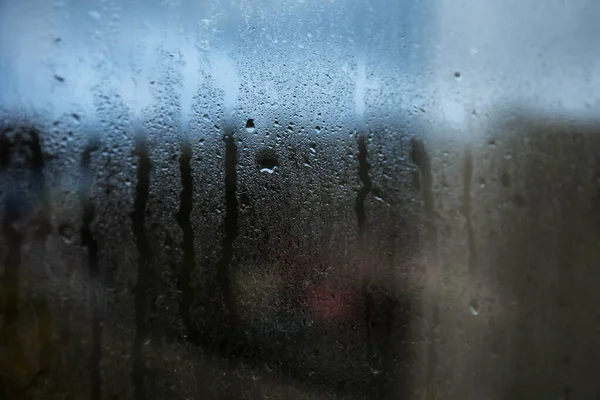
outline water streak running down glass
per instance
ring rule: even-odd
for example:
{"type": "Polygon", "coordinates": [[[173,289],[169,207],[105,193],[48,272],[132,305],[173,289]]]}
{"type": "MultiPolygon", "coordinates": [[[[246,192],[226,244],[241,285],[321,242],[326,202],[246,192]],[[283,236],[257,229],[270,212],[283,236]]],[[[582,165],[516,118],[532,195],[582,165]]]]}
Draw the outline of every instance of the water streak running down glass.
{"type": "Polygon", "coordinates": [[[600,3],[592,0],[478,1],[474,0],[128,1],[0,1],[0,399],[171,399],[600,399],[600,367],[600,290],[600,54],[598,50],[600,3]]]}

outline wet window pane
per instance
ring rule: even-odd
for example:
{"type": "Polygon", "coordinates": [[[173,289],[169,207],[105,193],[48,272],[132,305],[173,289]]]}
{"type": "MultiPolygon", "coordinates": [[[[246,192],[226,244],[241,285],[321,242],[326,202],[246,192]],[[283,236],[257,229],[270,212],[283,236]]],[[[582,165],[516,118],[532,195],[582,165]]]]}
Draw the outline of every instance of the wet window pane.
{"type": "Polygon", "coordinates": [[[597,50],[599,6],[594,1],[342,0],[265,1],[0,1],[0,398],[5,399],[463,399],[591,399],[600,396],[596,375],[600,365],[597,261],[600,257],[600,136],[599,113],[600,55],[597,50]]]}

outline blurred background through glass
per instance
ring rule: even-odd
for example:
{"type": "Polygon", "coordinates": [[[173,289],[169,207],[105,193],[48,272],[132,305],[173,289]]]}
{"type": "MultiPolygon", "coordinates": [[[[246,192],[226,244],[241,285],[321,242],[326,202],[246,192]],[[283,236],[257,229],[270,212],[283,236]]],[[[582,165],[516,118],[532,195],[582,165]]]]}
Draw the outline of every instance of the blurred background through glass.
{"type": "Polygon", "coordinates": [[[600,4],[592,0],[548,0],[480,2],[472,0],[120,1],[0,1],[0,398],[5,399],[426,399],[600,399],[600,331],[599,292],[600,226],[600,28],[596,27],[600,4]]]}

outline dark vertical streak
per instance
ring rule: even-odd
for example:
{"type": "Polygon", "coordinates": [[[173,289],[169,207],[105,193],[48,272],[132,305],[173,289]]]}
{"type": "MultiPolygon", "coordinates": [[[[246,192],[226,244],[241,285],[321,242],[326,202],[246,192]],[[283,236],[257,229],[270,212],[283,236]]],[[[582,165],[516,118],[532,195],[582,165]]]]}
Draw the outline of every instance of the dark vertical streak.
{"type": "MultiPolygon", "coordinates": [[[[5,272],[2,282],[5,295],[6,307],[6,338],[9,347],[22,349],[21,344],[21,332],[15,323],[19,318],[19,300],[20,271],[22,267],[22,260],[21,247],[23,240],[23,234],[14,226],[24,217],[25,203],[29,209],[37,209],[32,219],[33,231],[35,240],[41,242],[40,255],[34,259],[42,261],[34,268],[43,268],[46,240],[51,231],[49,196],[44,173],[45,164],[41,144],[39,131],[33,127],[8,127],[0,135],[0,169],[7,180],[2,185],[8,189],[5,194],[4,213],[2,224],[2,232],[6,239],[7,250],[4,262],[5,272]],[[20,149],[28,148],[29,152],[23,153],[23,157],[27,162],[29,178],[23,180],[29,182],[33,194],[34,208],[29,204],[27,194],[16,190],[18,181],[11,182],[9,170],[12,154],[20,149]],[[12,140],[8,136],[9,131],[14,133],[12,140]]],[[[33,300],[36,320],[36,330],[39,346],[37,373],[48,370],[52,357],[52,315],[44,299],[36,298],[33,300]]],[[[27,172],[18,170],[17,174],[27,172]]]]}
{"type": "Polygon", "coordinates": [[[192,154],[192,149],[189,143],[184,143],[182,147],[182,153],[180,157],[180,168],[182,189],[180,193],[180,204],[179,209],[175,216],[180,227],[183,233],[183,240],[181,246],[183,254],[183,267],[177,279],[177,287],[182,293],[182,298],[179,307],[180,314],[188,333],[187,338],[192,344],[200,344],[200,334],[193,325],[190,315],[190,310],[193,300],[193,289],[191,283],[191,276],[195,266],[194,233],[190,218],[192,212],[193,202],[193,179],[191,166],[192,154]]]}
{"type": "Polygon", "coordinates": [[[225,222],[225,236],[223,240],[223,252],[222,257],[217,264],[216,280],[224,299],[231,322],[235,322],[237,318],[235,299],[232,291],[230,279],[230,264],[233,258],[233,245],[238,235],[238,211],[237,188],[237,165],[238,159],[237,150],[237,146],[232,132],[226,132],[224,138],[226,144],[225,161],[225,203],[226,207],[225,222]]]}
{"type": "MultiPolygon", "coordinates": [[[[5,181],[4,186],[10,191],[5,194],[4,209],[4,216],[2,222],[2,234],[6,238],[7,250],[4,262],[5,270],[3,278],[3,287],[5,295],[6,309],[6,322],[9,328],[19,317],[19,274],[21,266],[21,255],[20,250],[22,241],[22,237],[19,231],[14,228],[13,224],[19,220],[21,211],[19,206],[20,202],[16,195],[12,190],[12,185],[5,181]]],[[[11,143],[4,130],[0,138],[0,169],[3,179],[7,179],[6,172],[11,161],[11,143]]]]}
{"type": "Polygon", "coordinates": [[[7,138],[7,133],[8,129],[4,129],[0,135],[0,171],[4,172],[10,164],[11,154],[11,143],[8,137],[7,138]]]}
{"type": "MultiPolygon", "coordinates": [[[[362,188],[358,191],[356,199],[355,208],[358,220],[358,224],[359,246],[363,245],[365,229],[366,229],[366,216],[365,203],[367,195],[371,192],[373,185],[369,174],[370,166],[368,159],[368,153],[366,143],[366,138],[364,134],[360,134],[358,138],[358,151],[359,149],[358,160],[359,164],[358,173],[359,179],[363,184],[362,188]]],[[[362,290],[364,299],[365,311],[365,320],[367,340],[372,354],[371,332],[374,316],[374,306],[373,295],[370,289],[366,271],[362,270],[362,290]]]]}
{"type": "Polygon", "coordinates": [[[474,273],[476,269],[476,262],[477,252],[475,243],[475,239],[472,221],[472,206],[471,191],[473,175],[473,164],[471,151],[467,150],[465,157],[465,161],[463,183],[462,206],[460,210],[466,220],[467,237],[469,254],[468,263],[470,274],[474,273]]]}
{"type": "Polygon", "coordinates": [[[82,228],[80,232],[81,242],[87,249],[87,264],[91,285],[90,301],[91,309],[91,322],[92,350],[89,362],[90,377],[91,385],[91,400],[98,400],[102,398],[101,375],[100,371],[101,349],[102,320],[99,308],[99,284],[98,247],[97,242],[91,230],[91,225],[95,217],[95,210],[94,205],[90,197],[91,175],[90,167],[91,161],[91,154],[99,148],[99,144],[97,140],[92,140],[83,151],[81,162],[81,175],[80,196],[83,206],[82,228]]]}
{"type": "Polygon", "coordinates": [[[35,128],[31,128],[28,133],[30,134],[30,140],[29,144],[32,155],[31,158],[31,168],[33,187],[36,196],[42,207],[39,223],[38,237],[43,241],[43,250],[45,250],[45,242],[46,238],[51,232],[51,227],[49,205],[48,191],[45,180],[44,171],[44,160],[40,140],[39,132],[35,128]]]}
{"type": "Polygon", "coordinates": [[[374,321],[374,306],[373,295],[370,289],[369,284],[369,280],[363,275],[362,282],[362,291],[364,299],[365,311],[365,319],[366,333],[368,344],[372,354],[373,352],[372,343],[371,339],[372,335],[372,328],[374,321]]]}
{"type": "MultiPolygon", "coordinates": [[[[412,151],[411,156],[414,163],[419,168],[420,185],[422,192],[426,222],[426,233],[428,245],[431,253],[437,263],[437,243],[438,237],[435,218],[433,187],[433,176],[431,168],[431,161],[422,141],[414,137],[411,140],[412,151]]],[[[427,334],[426,361],[425,384],[427,392],[427,400],[435,399],[435,384],[434,379],[436,366],[438,362],[438,356],[436,348],[437,342],[437,335],[436,330],[439,323],[439,305],[433,300],[431,312],[431,322],[427,334]]]]}
{"type": "Polygon", "coordinates": [[[365,135],[361,134],[358,138],[358,143],[359,155],[358,153],[359,168],[358,173],[360,181],[363,183],[363,187],[358,192],[356,200],[355,208],[358,220],[358,225],[359,235],[363,235],[366,225],[366,216],[365,203],[367,195],[371,192],[373,185],[369,174],[370,166],[368,162],[368,155],[365,135]]]}
{"type": "Polygon", "coordinates": [[[8,325],[14,323],[19,317],[19,276],[21,265],[21,252],[22,236],[20,232],[12,226],[21,218],[20,201],[14,194],[9,194],[5,200],[4,209],[4,217],[2,223],[2,228],[3,234],[6,239],[8,248],[4,262],[5,266],[4,281],[6,308],[6,321],[8,325]]]}
{"type": "Polygon", "coordinates": [[[147,371],[143,355],[143,346],[149,334],[148,318],[148,289],[150,282],[150,271],[149,264],[151,256],[151,249],[147,239],[145,224],[146,209],[149,197],[149,178],[151,166],[147,144],[144,138],[136,138],[135,153],[138,157],[136,194],[134,204],[134,210],[131,215],[133,232],[138,253],[138,265],[137,282],[134,290],[135,306],[135,325],[136,333],[132,350],[133,362],[133,370],[132,377],[136,400],[146,400],[145,380],[147,371]]]}
{"type": "Polygon", "coordinates": [[[412,149],[411,156],[414,163],[419,168],[420,178],[420,185],[422,189],[422,194],[424,203],[425,213],[427,220],[426,222],[428,241],[432,251],[437,253],[437,229],[435,223],[434,196],[433,193],[433,177],[431,169],[431,161],[428,154],[426,153],[424,145],[422,141],[414,137],[411,140],[412,149]]]}
{"type": "MultiPolygon", "coordinates": [[[[46,242],[48,236],[52,230],[50,215],[50,204],[49,193],[44,173],[45,163],[42,150],[39,130],[33,127],[30,127],[23,130],[30,135],[27,143],[31,153],[31,179],[33,191],[40,208],[39,214],[37,218],[36,235],[36,239],[40,241],[41,245],[39,258],[43,264],[45,258],[46,242]]],[[[38,329],[37,333],[40,347],[40,351],[38,357],[40,370],[47,370],[51,367],[47,364],[51,361],[52,346],[52,334],[53,332],[51,312],[44,298],[35,300],[35,311],[38,324],[38,329]]]]}

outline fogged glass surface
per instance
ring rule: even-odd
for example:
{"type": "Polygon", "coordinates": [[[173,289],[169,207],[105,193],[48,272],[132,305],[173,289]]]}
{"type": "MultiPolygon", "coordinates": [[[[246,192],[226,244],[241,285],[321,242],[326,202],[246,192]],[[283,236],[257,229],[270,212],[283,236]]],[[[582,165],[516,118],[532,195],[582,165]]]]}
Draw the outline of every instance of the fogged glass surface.
{"type": "Polygon", "coordinates": [[[595,1],[372,0],[236,1],[4,1],[0,1],[0,398],[5,399],[484,399],[588,399],[600,396],[599,292],[600,225],[600,59],[596,21],[600,8],[595,1]]]}

